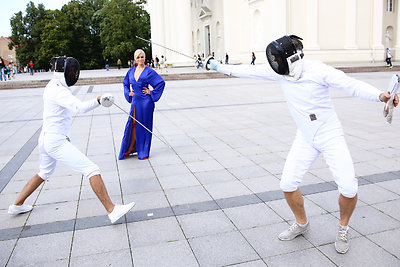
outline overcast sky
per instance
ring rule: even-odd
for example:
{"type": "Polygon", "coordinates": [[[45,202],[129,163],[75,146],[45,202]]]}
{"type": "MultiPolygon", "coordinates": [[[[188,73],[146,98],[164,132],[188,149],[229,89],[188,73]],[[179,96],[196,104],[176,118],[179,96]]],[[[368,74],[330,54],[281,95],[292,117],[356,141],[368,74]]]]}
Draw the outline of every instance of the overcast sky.
{"type": "Polygon", "coordinates": [[[10,19],[16,12],[22,11],[25,15],[26,6],[30,1],[34,2],[36,8],[41,2],[45,7],[47,9],[61,9],[62,6],[71,0],[13,0],[7,0],[6,3],[1,3],[0,30],[0,36],[8,37],[11,33],[10,19]]]}

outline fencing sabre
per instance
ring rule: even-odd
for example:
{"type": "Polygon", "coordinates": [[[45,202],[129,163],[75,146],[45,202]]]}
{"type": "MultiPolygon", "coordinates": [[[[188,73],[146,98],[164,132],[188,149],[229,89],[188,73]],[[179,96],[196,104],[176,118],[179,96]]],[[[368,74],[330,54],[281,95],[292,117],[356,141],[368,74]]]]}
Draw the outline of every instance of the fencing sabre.
{"type": "Polygon", "coordinates": [[[388,91],[390,94],[390,98],[387,102],[384,107],[383,114],[389,124],[391,124],[393,116],[394,104],[395,95],[396,95],[398,90],[400,79],[400,77],[396,74],[394,74],[391,79],[389,84],[388,91]]]}
{"type": "Polygon", "coordinates": [[[170,148],[173,149],[172,147],[159,137],[150,130],[139,121],[136,119],[130,114],[123,109],[118,105],[115,102],[114,96],[110,94],[103,94],[100,99],[100,104],[105,107],[111,107],[109,106],[114,105],[118,108],[125,113],[136,122],[149,132],[156,137],[166,145],[170,148]]]}
{"type": "MultiPolygon", "coordinates": [[[[162,47],[166,49],[174,52],[183,56],[190,58],[192,61],[193,59],[193,57],[182,53],[173,49],[169,48],[151,41],[138,36],[134,36],[139,39],[147,42],[162,47]]],[[[203,66],[207,69],[205,70],[210,70],[209,65],[209,60],[214,59],[214,57],[210,56],[203,60],[202,59],[202,63],[206,62],[204,63],[206,64],[201,64],[203,65],[199,66],[203,68],[203,66]]]]}

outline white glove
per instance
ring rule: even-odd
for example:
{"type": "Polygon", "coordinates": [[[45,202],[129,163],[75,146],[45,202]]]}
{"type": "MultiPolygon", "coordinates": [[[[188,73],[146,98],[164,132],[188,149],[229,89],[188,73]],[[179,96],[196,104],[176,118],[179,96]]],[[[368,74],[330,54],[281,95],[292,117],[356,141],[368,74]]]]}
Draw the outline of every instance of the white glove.
{"type": "Polygon", "coordinates": [[[113,105],[114,101],[114,96],[110,94],[103,94],[100,99],[100,104],[105,107],[109,107],[113,105]]]}
{"type": "Polygon", "coordinates": [[[206,70],[210,70],[209,66],[210,67],[211,65],[211,69],[216,70],[217,70],[217,67],[218,63],[215,59],[214,61],[214,57],[210,56],[208,57],[204,60],[205,64],[205,66],[206,70]]]}
{"type": "Polygon", "coordinates": [[[210,60],[209,61],[210,66],[211,64],[211,69],[216,70],[217,70],[217,68],[219,64],[217,60],[212,59],[210,60]]]}
{"type": "Polygon", "coordinates": [[[393,104],[394,99],[389,99],[387,105],[385,105],[383,112],[383,114],[389,124],[391,124],[393,116],[394,106],[394,102],[393,104]]]}

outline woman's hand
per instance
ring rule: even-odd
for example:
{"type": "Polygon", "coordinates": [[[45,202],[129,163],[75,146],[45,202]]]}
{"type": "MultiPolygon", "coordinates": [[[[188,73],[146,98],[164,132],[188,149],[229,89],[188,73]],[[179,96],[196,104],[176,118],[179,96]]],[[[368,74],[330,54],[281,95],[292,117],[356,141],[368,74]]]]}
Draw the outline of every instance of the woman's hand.
{"type": "Polygon", "coordinates": [[[129,96],[134,96],[134,91],[131,91],[129,94],[129,96]]]}
{"type": "Polygon", "coordinates": [[[150,95],[150,91],[151,92],[149,88],[143,87],[142,93],[143,92],[145,94],[150,95]]]}

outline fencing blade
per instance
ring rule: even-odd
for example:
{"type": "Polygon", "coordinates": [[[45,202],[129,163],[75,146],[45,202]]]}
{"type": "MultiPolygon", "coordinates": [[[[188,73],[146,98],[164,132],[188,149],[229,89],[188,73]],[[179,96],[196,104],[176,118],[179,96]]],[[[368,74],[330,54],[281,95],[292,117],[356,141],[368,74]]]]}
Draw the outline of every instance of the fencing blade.
{"type": "Polygon", "coordinates": [[[136,122],[146,130],[157,138],[166,145],[170,148],[173,149],[171,146],[158,136],[155,134],[145,126],[139,121],[132,116],[132,115],[127,112],[114,102],[113,101],[113,105],[114,105],[118,108],[125,113],[136,122]]]}
{"type": "Polygon", "coordinates": [[[144,41],[148,42],[148,43],[156,45],[171,51],[196,61],[195,66],[197,67],[206,68],[206,70],[210,70],[209,65],[209,60],[214,58],[210,56],[208,57],[204,60],[195,60],[193,56],[190,56],[173,49],[170,48],[154,42],[150,40],[148,40],[138,36],[134,36],[137,38],[144,41]]]}
{"type": "Polygon", "coordinates": [[[194,59],[193,56],[191,56],[187,55],[175,50],[164,46],[156,43],[152,41],[148,40],[138,36],[134,36],[137,38],[152,44],[154,44],[158,46],[162,47],[166,49],[174,52],[181,55],[189,58],[193,60],[194,59]]]}

